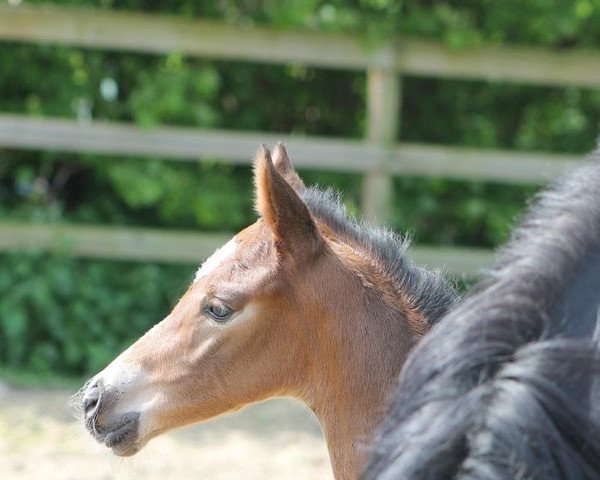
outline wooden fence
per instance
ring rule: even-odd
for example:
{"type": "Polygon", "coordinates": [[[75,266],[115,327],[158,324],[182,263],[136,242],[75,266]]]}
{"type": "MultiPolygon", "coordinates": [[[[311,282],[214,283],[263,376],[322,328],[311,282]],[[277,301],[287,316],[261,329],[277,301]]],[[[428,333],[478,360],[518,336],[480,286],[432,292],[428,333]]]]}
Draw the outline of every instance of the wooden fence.
{"type": "MultiPolygon", "coordinates": [[[[205,258],[230,238],[232,234],[179,232],[142,228],[86,227],[67,225],[25,224],[5,222],[1,224],[0,251],[49,249],[87,258],[108,258],[120,260],[155,261],[174,263],[198,263],[199,259],[205,258]]],[[[490,264],[493,255],[487,250],[483,249],[452,247],[440,248],[434,247],[413,247],[409,252],[412,259],[420,264],[436,268],[443,266],[449,272],[470,275],[476,274],[483,266],[490,264]]]]}
{"type": "MultiPolygon", "coordinates": [[[[294,63],[338,69],[366,70],[367,76],[367,127],[364,140],[299,137],[289,137],[260,132],[251,133],[166,127],[142,130],[133,125],[108,122],[81,123],[57,118],[34,118],[0,113],[0,147],[129,155],[160,155],[175,161],[195,161],[205,156],[226,162],[247,163],[259,144],[284,140],[289,144],[296,166],[360,172],[364,175],[363,210],[370,219],[386,219],[391,201],[391,176],[406,174],[515,183],[542,183],[576,163],[579,157],[546,153],[525,153],[395,142],[395,133],[400,122],[401,78],[408,75],[491,80],[561,86],[600,87],[600,53],[588,51],[550,51],[541,49],[493,47],[456,51],[437,43],[408,38],[370,50],[354,37],[317,33],[276,31],[262,28],[242,29],[226,24],[139,13],[1,5],[0,10],[0,41],[44,43],[88,48],[162,54],[175,51],[197,57],[268,63],[294,63]]],[[[74,255],[120,259],[195,262],[207,255],[225,236],[217,235],[96,227],[7,224],[0,224],[0,250],[53,248],[64,243],[70,244],[74,255]]],[[[443,248],[416,248],[413,255],[417,261],[460,274],[471,274],[490,262],[491,253],[477,249],[443,248]]]]}

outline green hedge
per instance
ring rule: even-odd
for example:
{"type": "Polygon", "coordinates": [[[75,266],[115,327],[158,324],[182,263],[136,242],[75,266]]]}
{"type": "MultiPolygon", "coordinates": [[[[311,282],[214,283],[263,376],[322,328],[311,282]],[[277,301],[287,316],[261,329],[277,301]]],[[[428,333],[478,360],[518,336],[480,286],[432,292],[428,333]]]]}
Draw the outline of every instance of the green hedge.
{"type": "Polygon", "coordinates": [[[89,374],[102,368],[119,352],[135,340],[152,325],[165,317],[192,278],[194,267],[152,265],[76,260],[61,256],[39,255],[1,255],[0,263],[0,363],[41,373],[58,372],[76,375],[89,374]]]}

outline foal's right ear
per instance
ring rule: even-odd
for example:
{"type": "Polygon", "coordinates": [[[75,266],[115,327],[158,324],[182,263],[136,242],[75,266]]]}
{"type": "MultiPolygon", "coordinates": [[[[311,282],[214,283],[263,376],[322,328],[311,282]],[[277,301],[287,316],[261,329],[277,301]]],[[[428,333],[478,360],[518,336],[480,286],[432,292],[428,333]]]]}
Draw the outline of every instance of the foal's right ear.
{"type": "Polygon", "coordinates": [[[295,170],[293,166],[283,143],[279,142],[275,148],[272,157],[273,164],[276,169],[284,178],[291,187],[298,193],[302,192],[306,188],[302,180],[295,170]]]}
{"type": "Polygon", "coordinates": [[[307,207],[299,196],[297,192],[274,165],[269,151],[263,144],[256,158],[255,167],[256,210],[268,225],[275,239],[277,250],[280,255],[287,256],[303,261],[315,254],[322,245],[322,239],[307,207]]]}

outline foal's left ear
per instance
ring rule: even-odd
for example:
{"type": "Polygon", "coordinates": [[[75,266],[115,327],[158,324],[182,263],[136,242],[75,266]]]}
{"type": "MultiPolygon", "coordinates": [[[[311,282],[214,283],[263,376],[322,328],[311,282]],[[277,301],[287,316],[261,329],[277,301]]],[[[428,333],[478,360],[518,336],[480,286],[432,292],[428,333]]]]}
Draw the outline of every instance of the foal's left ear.
{"type": "Polygon", "coordinates": [[[314,255],[322,245],[322,240],[315,224],[312,219],[308,209],[294,188],[284,177],[273,164],[270,151],[263,144],[256,158],[255,167],[256,209],[259,214],[265,220],[274,236],[279,254],[287,254],[299,260],[306,260],[307,256],[314,255]]]}

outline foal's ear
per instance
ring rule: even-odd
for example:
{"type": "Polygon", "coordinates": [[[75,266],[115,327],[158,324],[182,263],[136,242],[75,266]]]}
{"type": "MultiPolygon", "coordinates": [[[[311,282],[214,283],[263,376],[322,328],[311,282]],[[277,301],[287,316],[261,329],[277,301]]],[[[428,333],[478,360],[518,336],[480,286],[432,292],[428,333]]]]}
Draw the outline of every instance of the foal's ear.
{"type": "Polygon", "coordinates": [[[274,151],[272,157],[273,164],[278,172],[282,175],[289,185],[297,192],[301,192],[306,188],[302,180],[294,169],[283,143],[279,141],[274,151]]]}
{"type": "Polygon", "coordinates": [[[277,248],[280,254],[290,254],[293,258],[306,259],[308,255],[314,255],[322,244],[322,240],[306,206],[294,189],[273,164],[270,151],[263,144],[256,158],[255,167],[256,209],[259,214],[265,220],[275,237],[277,248]]]}

